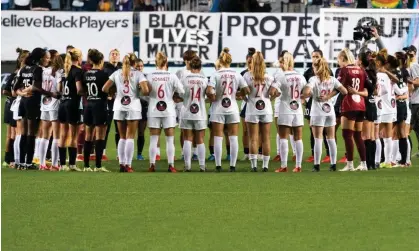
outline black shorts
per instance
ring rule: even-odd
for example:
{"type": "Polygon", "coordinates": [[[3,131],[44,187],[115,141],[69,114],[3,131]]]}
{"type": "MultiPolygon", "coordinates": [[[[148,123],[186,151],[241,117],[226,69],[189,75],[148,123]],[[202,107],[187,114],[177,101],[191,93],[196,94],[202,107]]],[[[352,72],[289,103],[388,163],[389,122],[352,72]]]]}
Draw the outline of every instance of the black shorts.
{"type": "Polygon", "coordinates": [[[376,121],[377,119],[377,108],[375,104],[376,103],[371,103],[367,102],[366,105],[365,120],[372,122],[376,121]]]}
{"type": "Polygon", "coordinates": [[[86,106],[84,107],[83,114],[83,122],[88,126],[99,126],[106,125],[107,123],[107,116],[108,114],[107,109],[107,105],[106,101],[98,100],[96,101],[88,101],[86,106]]]}
{"type": "Polygon", "coordinates": [[[141,121],[147,121],[148,106],[148,102],[143,100],[141,100],[142,112],[142,116],[141,121]]]}
{"type": "Polygon", "coordinates": [[[9,124],[12,127],[16,127],[16,122],[13,118],[13,112],[10,110],[12,102],[8,100],[8,101],[5,102],[4,113],[4,122],[5,124],[9,124]]]}
{"type": "Polygon", "coordinates": [[[240,117],[242,118],[245,118],[246,114],[247,103],[246,103],[240,113],[240,117]]]}
{"type": "Polygon", "coordinates": [[[208,115],[208,119],[207,122],[208,120],[208,125],[207,125],[210,130],[212,129],[212,124],[210,120],[210,115],[208,115]]]}
{"type": "Polygon", "coordinates": [[[81,119],[81,113],[79,108],[80,104],[80,102],[79,101],[67,100],[63,100],[60,104],[58,111],[58,119],[60,123],[65,123],[73,125],[78,125],[81,119]]]}
{"type": "Polygon", "coordinates": [[[397,118],[396,123],[400,123],[407,120],[407,104],[405,103],[397,103],[397,118]]]}
{"type": "Polygon", "coordinates": [[[348,112],[343,112],[342,111],[341,116],[345,117],[349,120],[353,120],[357,122],[362,122],[364,120],[365,116],[365,112],[363,111],[346,111],[348,112]]]}
{"type": "Polygon", "coordinates": [[[305,106],[304,117],[306,120],[310,120],[310,115],[312,103],[312,98],[308,98],[310,99],[306,102],[305,106]]]}
{"type": "Polygon", "coordinates": [[[40,118],[41,113],[40,108],[40,104],[41,102],[40,97],[32,97],[28,98],[22,98],[20,102],[18,113],[18,115],[25,119],[32,120],[39,120],[40,118]]]}

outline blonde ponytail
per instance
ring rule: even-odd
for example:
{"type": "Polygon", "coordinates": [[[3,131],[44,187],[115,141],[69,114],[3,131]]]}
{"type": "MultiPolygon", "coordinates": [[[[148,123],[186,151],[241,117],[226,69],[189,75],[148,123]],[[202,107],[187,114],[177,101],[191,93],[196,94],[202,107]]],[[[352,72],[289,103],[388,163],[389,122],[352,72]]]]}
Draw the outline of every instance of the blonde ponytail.
{"type": "Polygon", "coordinates": [[[158,52],[156,55],[156,66],[159,68],[163,68],[165,67],[167,63],[167,59],[166,55],[162,52],[158,52]]]}
{"type": "Polygon", "coordinates": [[[283,54],[282,61],[282,67],[284,71],[290,71],[294,69],[294,59],[291,53],[287,52],[283,54]]]}
{"type": "Polygon", "coordinates": [[[232,61],[232,57],[230,53],[229,52],[229,48],[225,47],[221,53],[220,52],[219,61],[220,65],[224,67],[229,67],[231,65],[232,61]]]}
{"type": "Polygon", "coordinates": [[[353,54],[348,48],[344,48],[339,54],[339,56],[343,58],[343,61],[348,63],[349,64],[355,64],[356,62],[355,58],[353,54]]]}
{"type": "Polygon", "coordinates": [[[266,68],[263,55],[260,51],[257,51],[252,57],[251,70],[254,80],[255,83],[262,84],[264,83],[264,79],[266,68]]]}
{"type": "Polygon", "coordinates": [[[125,56],[124,56],[122,64],[122,73],[125,81],[129,81],[129,78],[131,70],[131,66],[134,66],[137,59],[137,58],[134,53],[130,53],[125,56]]]}
{"type": "Polygon", "coordinates": [[[328,64],[325,58],[320,58],[316,60],[313,65],[315,69],[316,76],[320,79],[320,82],[322,82],[329,79],[330,77],[330,72],[328,64]]]}
{"type": "Polygon", "coordinates": [[[64,64],[64,72],[66,77],[67,77],[69,73],[73,62],[75,62],[79,61],[82,56],[81,50],[80,50],[76,48],[73,48],[67,51],[64,64]]]}

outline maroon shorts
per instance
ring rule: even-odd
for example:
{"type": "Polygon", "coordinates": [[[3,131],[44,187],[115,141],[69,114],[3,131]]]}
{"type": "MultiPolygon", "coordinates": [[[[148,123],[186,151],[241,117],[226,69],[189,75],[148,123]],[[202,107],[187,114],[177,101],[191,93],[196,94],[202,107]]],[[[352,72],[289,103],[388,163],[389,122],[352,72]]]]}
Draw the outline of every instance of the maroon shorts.
{"type": "Polygon", "coordinates": [[[363,121],[365,117],[365,112],[363,111],[348,111],[346,112],[342,112],[341,116],[344,117],[345,117],[349,120],[355,121],[358,122],[363,122],[363,121]]]}

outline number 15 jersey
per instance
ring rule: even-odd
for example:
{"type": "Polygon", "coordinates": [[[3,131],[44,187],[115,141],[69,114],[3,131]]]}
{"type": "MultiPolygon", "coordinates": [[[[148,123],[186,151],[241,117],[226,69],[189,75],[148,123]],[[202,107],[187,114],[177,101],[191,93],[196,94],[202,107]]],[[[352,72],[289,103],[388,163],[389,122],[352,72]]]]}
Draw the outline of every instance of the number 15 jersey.
{"type": "Polygon", "coordinates": [[[296,114],[303,114],[302,106],[301,101],[301,93],[303,89],[307,83],[303,75],[295,71],[285,71],[284,76],[279,78],[279,82],[281,92],[279,114],[284,114],[282,115],[289,114],[291,115],[296,114]]]}

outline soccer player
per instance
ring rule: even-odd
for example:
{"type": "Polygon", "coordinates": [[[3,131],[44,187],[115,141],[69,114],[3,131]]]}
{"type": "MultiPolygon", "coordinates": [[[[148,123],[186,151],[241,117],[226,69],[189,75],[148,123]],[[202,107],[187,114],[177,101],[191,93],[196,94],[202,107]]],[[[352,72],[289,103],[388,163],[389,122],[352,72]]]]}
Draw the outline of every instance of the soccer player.
{"type": "MultiPolygon", "coordinates": [[[[417,60],[417,48],[412,45],[403,49],[406,53],[408,57],[408,64],[410,76],[411,77],[408,81],[410,93],[411,94],[410,99],[411,111],[412,115],[411,120],[411,127],[415,132],[418,140],[419,138],[419,64],[417,60]]],[[[419,151],[415,156],[419,157],[419,151]]]]}
{"type": "Polygon", "coordinates": [[[132,52],[124,57],[122,65],[122,69],[115,71],[110,77],[102,89],[104,93],[109,93],[111,86],[116,85],[116,95],[115,102],[113,107],[114,115],[113,119],[117,121],[117,124],[120,138],[118,144],[118,156],[120,167],[120,172],[135,172],[131,166],[134,153],[134,139],[138,126],[138,122],[141,118],[141,111],[142,109],[139,94],[147,96],[149,92],[147,81],[142,73],[138,71],[134,68],[137,57],[132,52]]]}
{"type": "Polygon", "coordinates": [[[280,77],[279,81],[281,93],[280,100],[280,110],[279,110],[277,123],[279,127],[280,145],[281,167],[274,172],[287,172],[288,152],[288,138],[292,130],[294,138],[296,151],[296,165],[292,172],[301,172],[301,165],[303,154],[302,129],[304,121],[301,99],[301,93],[306,83],[305,77],[294,70],[294,57],[287,51],[282,58],[281,63],[282,70],[284,71],[284,76],[280,77]]]}
{"type": "Polygon", "coordinates": [[[235,168],[237,160],[238,150],[238,129],[240,121],[239,111],[236,99],[236,93],[240,88],[242,96],[247,95],[250,91],[245,81],[241,75],[230,68],[232,62],[232,58],[228,48],[224,48],[219,57],[220,69],[211,76],[209,86],[209,92],[217,94],[215,100],[212,104],[210,110],[210,120],[212,124],[212,128],[214,135],[214,153],[217,173],[222,171],[221,163],[222,151],[222,144],[225,124],[227,126],[230,143],[230,152],[231,156],[230,161],[230,172],[235,172],[235,168]]]}
{"type": "Polygon", "coordinates": [[[174,94],[181,95],[184,93],[183,87],[176,76],[167,71],[167,66],[168,60],[165,54],[159,51],[156,56],[156,69],[147,75],[147,79],[149,83],[150,96],[147,118],[148,116],[148,121],[147,121],[150,132],[150,140],[149,153],[150,163],[149,172],[154,172],[156,167],[157,143],[163,127],[166,138],[166,150],[168,161],[168,172],[177,172],[174,166],[174,156],[175,152],[174,137],[174,129],[176,125],[176,116],[174,94]]]}
{"type": "Polygon", "coordinates": [[[249,72],[245,73],[243,77],[247,83],[250,93],[248,96],[245,121],[246,121],[250,139],[250,152],[249,157],[251,164],[251,170],[256,173],[257,171],[258,150],[260,141],[259,136],[260,134],[262,138],[262,149],[263,159],[262,169],[264,173],[268,171],[270,156],[270,129],[273,118],[271,99],[276,98],[280,93],[279,88],[273,77],[269,76],[266,72],[266,67],[262,53],[258,51],[254,54],[253,54],[249,72]]]}
{"type": "Polygon", "coordinates": [[[335,138],[335,134],[336,116],[334,110],[334,106],[332,102],[332,97],[336,95],[336,90],[340,92],[342,95],[346,95],[347,91],[339,81],[330,75],[330,70],[327,61],[321,57],[314,61],[313,68],[315,75],[309,79],[309,81],[304,90],[304,97],[312,96],[312,102],[310,114],[310,126],[311,126],[315,142],[314,147],[314,165],[313,172],[320,172],[320,164],[324,131],[326,131],[327,144],[329,145],[330,161],[330,171],[336,171],[336,166],[337,150],[335,138]]]}
{"type": "Polygon", "coordinates": [[[81,50],[74,48],[68,51],[65,58],[64,67],[64,72],[65,80],[63,80],[61,85],[62,99],[58,111],[58,119],[60,123],[60,137],[58,145],[59,147],[59,156],[61,168],[59,169],[62,171],[82,171],[76,166],[77,148],[77,142],[79,130],[78,129],[78,124],[81,115],[79,108],[81,100],[82,85],[81,80],[82,82],[83,73],[81,68],[82,58],[81,50]],[[69,166],[66,166],[67,149],[68,147],[69,161],[69,166]],[[68,145],[66,141],[68,137],[69,139],[68,145]]]}
{"type": "MultiPolygon", "coordinates": [[[[144,160],[144,158],[142,154],[144,148],[145,140],[144,134],[147,126],[147,121],[148,103],[149,97],[143,96],[140,97],[141,100],[142,112],[142,117],[139,123],[137,135],[137,160],[144,160]]],[[[138,71],[143,72],[144,68],[144,64],[142,60],[137,58],[136,62],[135,67],[138,71]]],[[[144,73],[143,74],[146,76],[144,73]]]]}
{"type": "MultiPolygon", "coordinates": [[[[60,100],[55,98],[43,95],[41,106],[42,136],[39,144],[40,170],[44,170],[59,171],[58,162],[58,147],[59,133],[58,111],[60,100]],[[50,169],[46,164],[46,157],[51,134],[52,129],[53,140],[51,148],[52,156],[52,165],[50,169]]],[[[49,58],[44,62],[45,68],[43,68],[42,85],[45,90],[52,92],[58,92],[58,87],[61,83],[64,71],[64,65],[63,61],[59,55],[55,55],[54,59],[51,56],[51,64],[47,65],[49,58]]]]}
{"type": "Polygon", "coordinates": [[[84,108],[83,121],[85,125],[85,138],[83,150],[84,160],[84,167],[83,171],[92,172],[90,171],[101,172],[110,172],[104,167],[102,167],[102,157],[105,146],[105,142],[107,118],[107,93],[102,91],[103,87],[108,80],[108,76],[102,69],[104,57],[102,53],[95,49],[91,49],[88,53],[88,60],[92,63],[92,68],[84,73],[82,83],[83,91],[88,103],[84,108]],[[93,132],[95,132],[95,142],[94,142],[96,158],[95,157],[96,165],[93,171],[90,167],[89,159],[93,144],[93,132]]]}
{"type": "MultiPolygon", "coordinates": [[[[181,82],[185,91],[183,98],[183,107],[180,116],[180,127],[183,131],[184,142],[183,145],[183,152],[185,164],[185,168],[184,171],[189,172],[191,171],[192,148],[192,142],[195,141],[197,145],[200,172],[206,172],[205,161],[205,146],[204,142],[205,130],[207,127],[207,117],[205,101],[205,96],[207,89],[208,82],[207,78],[200,73],[202,65],[200,58],[195,55],[189,62],[191,73],[184,76],[181,82]]],[[[215,94],[208,93],[207,96],[214,100],[215,94]]]]}

